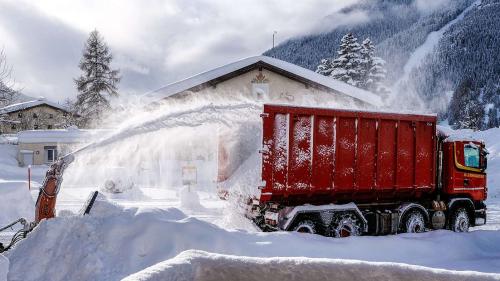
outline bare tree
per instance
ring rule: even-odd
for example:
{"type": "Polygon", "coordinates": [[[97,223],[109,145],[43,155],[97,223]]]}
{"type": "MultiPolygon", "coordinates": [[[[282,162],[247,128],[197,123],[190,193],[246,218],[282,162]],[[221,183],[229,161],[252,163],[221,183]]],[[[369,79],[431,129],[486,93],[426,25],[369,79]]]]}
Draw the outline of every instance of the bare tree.
{"type": "Polygon", "coordinates": [[[0,51],[0,107],[8,105],[14,102],[17,98],[19,94],[17,90],[14,89],[14,83],[11,77],[12,73],[12,67],[8,65],[6,60],[6,56],[2,48],[0,51]]]}

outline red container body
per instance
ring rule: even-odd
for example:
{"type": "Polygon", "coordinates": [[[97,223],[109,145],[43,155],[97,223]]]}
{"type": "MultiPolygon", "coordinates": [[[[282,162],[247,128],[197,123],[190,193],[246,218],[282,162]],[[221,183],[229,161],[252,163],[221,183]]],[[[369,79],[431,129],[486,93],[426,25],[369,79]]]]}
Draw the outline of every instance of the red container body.
{"type": "Polygon", "coordinates": [[[403,114],[311,108],[276,105],[264,105],[263,123],[262,178],[265,185],[261,187],[260,202],[274,202],[288,205],[341,203],[345,202],[370,203],[417,199],[428,196],[436,191],[436,116],[403,114]]]}

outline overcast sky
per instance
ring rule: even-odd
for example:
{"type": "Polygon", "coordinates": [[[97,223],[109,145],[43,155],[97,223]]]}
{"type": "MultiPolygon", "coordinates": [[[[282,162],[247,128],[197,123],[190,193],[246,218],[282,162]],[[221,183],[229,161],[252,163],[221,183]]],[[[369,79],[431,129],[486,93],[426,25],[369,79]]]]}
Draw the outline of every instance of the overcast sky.
{"type": "Polygon", "coordinates": [[[36,97],[43,96],[57,101],[76,96],[73,79],[81,73],[77,66],[80,59],[83,45],[90,31],[95,28],[103,35],[115,58],[113,65],[121,70],[122,78],[119,88],[122,94],[139,94],[153,90],[172,82],[238,59],[260,54],[272,46],[272,30],[278,30],[277,41],[307,33],[316,28],[320,20],[356,0],[315,0],[301,1],[279,0],[245,0],[241,1],[227,0],[202,0],[198,1],[180,0],[165,1],[155,0],[126,1],[122,0],[80,0],[74,1],[62,0],[44,1],[0,0],[0,47],[4,48],[8,61],[13,67],[15,79],[25,94],[36,97]]]}

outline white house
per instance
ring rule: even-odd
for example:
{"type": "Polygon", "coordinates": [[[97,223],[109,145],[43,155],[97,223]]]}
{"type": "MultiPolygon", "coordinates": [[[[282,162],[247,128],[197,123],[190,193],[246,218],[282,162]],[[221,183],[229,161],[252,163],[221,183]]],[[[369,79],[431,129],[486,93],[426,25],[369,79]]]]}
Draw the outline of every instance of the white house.
{"type": "Polygon", "coordinates": [[[61,156],[73,150],[77,147],[89,142],[95,134],[96,130],[82,130],[74,128],[68,128],[70,129],[48,130],[36,130],[22,131],[17,134],[18,140],[18,161],[21,166],[49,164],[57,160],[57,157],[61,156]]]}

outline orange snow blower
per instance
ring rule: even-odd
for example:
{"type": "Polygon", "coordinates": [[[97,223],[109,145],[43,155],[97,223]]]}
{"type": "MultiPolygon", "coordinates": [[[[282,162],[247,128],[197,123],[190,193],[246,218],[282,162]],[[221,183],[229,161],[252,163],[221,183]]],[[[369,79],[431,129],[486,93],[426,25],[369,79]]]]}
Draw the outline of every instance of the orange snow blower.
{"type": "MultiPolygon", "coordinates": [[[[21,240],[43,220],[53,218],[55,217],[55,208],[58,195],[62,181],[62,176],[64,171],[74,160],[74,154],[69,154],[52,163],[46,174],[45,178],[39,192],[35,207],[35,222],[29,222],[25,219],[21,218],[0,229],[0,232],[11,229],[18,224],[22,225],[22,228],[13,235],[9,244],[5,246],[0,242],[0,253],[7,251],[16,243],[21,240]]],[[[97,191],[92,192],[82,210],[82,215],[89,214],[99,192],[97,191]]]]}

